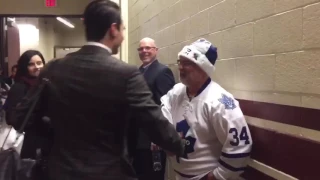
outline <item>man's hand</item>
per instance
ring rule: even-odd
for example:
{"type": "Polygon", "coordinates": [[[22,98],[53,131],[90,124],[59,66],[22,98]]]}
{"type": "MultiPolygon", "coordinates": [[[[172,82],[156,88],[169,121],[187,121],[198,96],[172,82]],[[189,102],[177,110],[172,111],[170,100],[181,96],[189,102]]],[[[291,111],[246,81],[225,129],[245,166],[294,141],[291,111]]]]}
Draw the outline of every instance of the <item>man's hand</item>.
{"type": "Polygon", "coordinates": [[[217,180],[214,175],[213,172],[209,172],[207,175],[206,180],[217,180]]]}
{"type": "Polygon", "coordinates": [[[160,150],[160,147],[153,143],[151,143],[151,148],[150,146],[151,151],[155,151],[160,150]]]}
{"type": "MultiPolygon", "coordinates": [[[[175,156],[177,155],[173,153],[168,151],[164,150],[167,155],[168,156],[173,157],[171,156],[175,156]]],[[[183,135],[181,132],[180,132],[177,133],[179,134],[182,139],[183,135]]],[[[184,138],[183,141],[185,141],[184,138]]]]}
{"type": "MultiPolygon", "coordinates": [[[[151,148],[150,146],[151,151],[161,150],[161,148],[155,144],[153,143],[151,143],[151,148]]],[[[163,151],[169,156],[175,156],[175,154],[165,150],[163,151]]]]}
{"type": "Polygon", "coordinates": [[[172,156],[170,157],[175,156],[175,154],[167,151],[165,150],[164,150],[167,155],[168,156],[172,156]]]}

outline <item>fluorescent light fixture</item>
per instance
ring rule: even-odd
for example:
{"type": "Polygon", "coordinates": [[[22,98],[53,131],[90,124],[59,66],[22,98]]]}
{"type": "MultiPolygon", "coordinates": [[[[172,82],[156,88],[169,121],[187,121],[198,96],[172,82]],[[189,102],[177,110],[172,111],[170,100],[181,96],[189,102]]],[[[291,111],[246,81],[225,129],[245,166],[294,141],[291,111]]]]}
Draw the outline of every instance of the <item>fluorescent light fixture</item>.
{"type": "Polygon", "coordinates": [[[60,17],[57,17],[56,19],[67,26],[71,28],[74,28],[75,26],[65,19],[60,17]]]}

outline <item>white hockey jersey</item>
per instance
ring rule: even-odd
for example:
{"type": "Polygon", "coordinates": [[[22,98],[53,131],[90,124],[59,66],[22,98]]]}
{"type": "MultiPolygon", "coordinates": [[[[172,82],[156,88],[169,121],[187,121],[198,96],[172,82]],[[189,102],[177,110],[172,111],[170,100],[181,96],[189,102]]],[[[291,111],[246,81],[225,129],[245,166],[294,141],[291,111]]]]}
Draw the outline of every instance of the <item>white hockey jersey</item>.
{"type": "Polygon", "coordinates": [[[220,180],[224,180],[233,179],[243,172],[248,162],[252,145],[252,138],[247,124],[238,102],[234,97],[219,85],[209,79],[196,97],[190,100],[186,92],[186,86],[180,83],[176,85],[165,95],[161,98],[162,106],[162,112],[169,120],[186,141],[185,157],[170,157],[170,161],[176,174],[177,180],[198,180],[207,174],[213,172],[216,178],[220,180]]]}

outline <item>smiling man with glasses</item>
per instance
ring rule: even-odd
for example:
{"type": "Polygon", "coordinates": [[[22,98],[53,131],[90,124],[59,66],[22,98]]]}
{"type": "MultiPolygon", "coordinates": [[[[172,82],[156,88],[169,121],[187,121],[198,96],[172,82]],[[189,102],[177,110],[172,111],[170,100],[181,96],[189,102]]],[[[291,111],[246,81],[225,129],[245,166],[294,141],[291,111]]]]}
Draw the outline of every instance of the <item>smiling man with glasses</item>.
{"type": "MultiPolygon", "coordinates": [[[[158,49],[156,45],[154,40],[150,38],[143,38],[140,42],[137,50],[142,64],[139,69],[143,75],[150,89],[153,94],[153,99],[156,103],[156,104],[160,105],[160,98],[164,95],[174,86],[175,82],[173,74],[171,70],[166,66],[160,63],[157,58],[158,49]]],[[[140,130],[138,130],[137,144],[134,157],[133,164],[134,167],[138,176],[139,180],[164,180],[165,167],[166,159],[165,153],[156,146],[152,144],[149,138],[146,134],[140,130]],[[153,165],[157,164],[161,164],[161,168],[157,169],[158,168],[153,165]],[[160,160],[153,160],[157,158],[160,160]]]]}
{"type": "Polygon", "coordinates": [[[173,156],[168,153],[171,166],[175,172],[176,180],[225,180],[238,179],[239,175],[244,171],[250,158],[250,154],[252,145],[252,140],[250,131],[238,102],[230,93],[210,78],[214,71],[218,55],[217,48],[210,42],[203,38],[201,38],[191,44],[184,47],[178,54],[178,59],[179,74],[181,83],[176,84],[166,95],[161,98],[162,106],[162,111],[165,116],[175,127],[180,136],[186,140],[185,152],[182,157],[173,156]]]}
{"type": "Polygon", "coordinates": [[[158,52],[158,48],[157,48],[154,40],[150,38],[143,38],[140,42],[138,49],[137,47],[138,54],[139,52],[139,57],[142,62],[142,66],[140,67],[140,71],[143,73],[153,62],[157,61],[156,57],[158,52]]]}

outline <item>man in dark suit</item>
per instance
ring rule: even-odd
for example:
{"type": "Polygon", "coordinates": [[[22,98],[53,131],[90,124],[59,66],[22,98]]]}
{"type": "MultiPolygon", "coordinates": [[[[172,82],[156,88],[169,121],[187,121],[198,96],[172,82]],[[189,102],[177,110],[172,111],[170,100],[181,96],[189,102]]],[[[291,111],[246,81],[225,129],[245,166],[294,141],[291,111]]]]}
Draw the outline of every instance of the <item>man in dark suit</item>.
{"type": "MultiPolygon", "coordinates": [[[[175,82],[173,74],[171,70],[166,66],[160,63],[157,59],[157,55],[158,49],[156,45],[154,40],[150,38],[144,38],[140,41],[138,51],[140,59],[142,62],[142,66],[139,68],[145,79],[150,89],[153,94],[153,99],[159,106],[161,103],[160,98],[164,95],[174,86],[175,82]]],[[[165,169],[166,161],[166,155],[164,151],[160,151],[162,168],[160,171],[155,171],[153,168],[153,164],[152,151],[158,150],[158,147],[153,144],[148,136],[142,131],[144,130],[139,130],[138,135],[137,146],[134,158],[133,165],[137,173],[139,180],[164,180],[165,169]]]]}
{"type": "MultiPolygon", "coordinates": [[[[152,141],[164,149],[179,156],[183,155],[185,141],[181,139],[175,129],[163,115],[160,108],[152,99],[152,95],[142,75],[136,67],[127,64],[111,56],[117,53],[123,39],[123,27],[119,5],[109,0],[93,0],[86,8],[84,15],[84,21],[87,43],[78,51],[70,54],[62,59],[50,62],[42,71],[40,78],[48,78],[50,82],[47,89],[43,92],[47,105],[46,113],[51,120],[54,131],[54,141],[49,160],[49,172],[50,180],[132,180],[137,178],[128,158],[126,137],[130,121],[133,117],[137,126],[142,129],[152,141]]],[[[19,107],[24,107],[22,102],[19,107]]]]}

